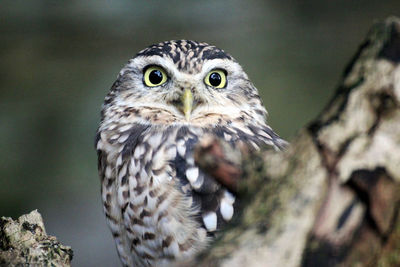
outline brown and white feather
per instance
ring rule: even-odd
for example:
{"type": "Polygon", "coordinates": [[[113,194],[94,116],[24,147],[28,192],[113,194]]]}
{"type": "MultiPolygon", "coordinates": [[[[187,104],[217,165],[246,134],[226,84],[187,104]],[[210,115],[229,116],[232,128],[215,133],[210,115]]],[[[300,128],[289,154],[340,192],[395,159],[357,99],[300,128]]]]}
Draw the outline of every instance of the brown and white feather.
{"type": "Polygon", "coordinates": [[[240,66],[231,56],[222,50],[204,43],[181,40],[165,42],[152,46],[140,52],[122,69],[105,100],[102,111],[101,122],[97,132],[96,143],[102,188],[102,199],[106,218],[116,243],[117,250],[124,266],[167,266],[194,256],[211,242],[213,234],[231,220],[234,215],[237,200],[235,196],[196,166],[193,156],[194,147],[203,136],[211,135],[223,138],[234,146],[243,143],[256,149],[267,144],[276,149],[280,149],[286,144],[266,123],[266,112],[257,91],[240,66]],[[143,74],[145,67],[154,65],[159,66],[166,71],[169,79],[166,85],[148,88],[143,83],[143,74]],[[173,103],[179,100],[183,88],[190,88],[197,105],[188,120],[173,103]],[[213,69],[222,69],[226,71],[227,87],[220,89],[211,88],[204,83],[205,76],[213,69]]]}

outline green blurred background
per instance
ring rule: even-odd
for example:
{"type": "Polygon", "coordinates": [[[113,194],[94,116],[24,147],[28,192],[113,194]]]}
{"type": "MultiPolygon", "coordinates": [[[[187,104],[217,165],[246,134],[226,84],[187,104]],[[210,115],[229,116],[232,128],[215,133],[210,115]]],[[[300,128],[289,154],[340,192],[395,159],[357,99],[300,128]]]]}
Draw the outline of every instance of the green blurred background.
{"type": "Polygon", "coordinates": [[[112,266],[119,265],[111,235],[106,226],[102,212],[93,139],[99,119],[99,113],[103,99],[120,69],[139,50],[153,43],[173,39],[190,39],[208,42],[226,50],[239,61],[260,91],[270,115],[269,121],[273,128],[289,141],[301,127],[317,115],[326,104],[340,78],[342,71],[374,21],[400,12],[400,1],[351,1],[347,0],[329,1],[310,0],[300,1],[215,0],[199,1],[131,1],[113,0],[82,1],[74,0],[66,1],[44,0],[38,1],[2,0],[0,6],[0,215],[16,217],[37,208],[44,217],[48,233],[57,236],[62,243],[72,246],[75,253],[73,266],[112,266]]]}

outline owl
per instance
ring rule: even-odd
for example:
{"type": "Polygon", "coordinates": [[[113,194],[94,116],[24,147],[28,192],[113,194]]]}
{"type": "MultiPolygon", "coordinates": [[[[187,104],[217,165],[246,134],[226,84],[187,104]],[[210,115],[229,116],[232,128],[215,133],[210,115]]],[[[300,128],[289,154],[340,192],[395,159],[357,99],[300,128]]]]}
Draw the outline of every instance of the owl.
{"type": "Polygon", "coordinates": [[[115,241],[119,256],[124,266],[170,266],[189,259],[208,245],[223,226],[233,219],[237,205],[237,197],[212,177],[198,168],[193,156],[194,148],[201,138],[211,136],[223,139],[234,147],[245,145],[253,149],[266,146],[279,150],[286,144],[266,123],[266,112],[257,90],[239,64],[227,53],[214,46],[189,40],[177,40],[155,44],[139,52],[120,72],[110,91],[105,98],[101,113],[101,121],[97,132],[95,144],[98,155],[98,167],[101,180],[101,192],[105,215],[115,241]]]}

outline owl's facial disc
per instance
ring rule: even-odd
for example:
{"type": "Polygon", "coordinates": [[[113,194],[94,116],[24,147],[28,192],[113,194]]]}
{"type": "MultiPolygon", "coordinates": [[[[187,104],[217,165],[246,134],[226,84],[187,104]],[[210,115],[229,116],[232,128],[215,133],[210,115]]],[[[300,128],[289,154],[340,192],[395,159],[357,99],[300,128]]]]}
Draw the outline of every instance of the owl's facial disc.
{"type": "Polygon", "coordinates": [[[115,91],[124,100],[120,102],[121,107],[125,106],[127,110],[138,110],[135,120],[150,122],[157,124],[164,124],[177,123],[199,125],[217,124],[234,117],[240,117],[252,101],[258,103],[251,92],[257,92],[238,63],[229,56],[212,48],[215,54],[208,52],[180,50],[175,52],[170,55],[164,51],[153,50],[141,53],[133,59],[127,65],[120,73],[118,86],[115,91]]]}

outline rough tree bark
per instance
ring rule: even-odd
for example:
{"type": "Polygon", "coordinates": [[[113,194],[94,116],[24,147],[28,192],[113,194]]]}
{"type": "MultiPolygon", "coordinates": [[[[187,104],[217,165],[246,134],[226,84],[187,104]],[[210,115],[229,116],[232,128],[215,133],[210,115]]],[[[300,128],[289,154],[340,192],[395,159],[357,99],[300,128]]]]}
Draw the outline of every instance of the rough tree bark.
{"type": "Polygon", "coordinates": [[[73,253],[70,247],[66,246],[60,244],[54,236],[47,236],[41,215],[35,210],[28,214],[23,215],[16,220],[15,221],[10,218],[2,217],[0,219],[0,266],[69,266],[72,259],[73,253]]]}
{"type": "Polygon", "coordinates": [[[196,159],[202,167],[222,182],[239,192],[243,200],[244,211],[234,224],[215,243],[211,248],[197,259],[196,265],[207,266],[400,266],[400,220],[399,216],[400,180],[400,22],[398,18],[392,17],[373,26],[364,42],[345,71],[340,85],[331,101],[319,117],[303,129],[283,153],[266,150],[256,153],[235,153],[219,140],[205,140],[197,151],[196,159]]]}
{"type": "MultiPolygon", "coordinates": [[[[233,150],[221,140],[204,139],[196,151],[196,160],[204,169],[241,196],[243,211],[208,250],[201,254],[191,265],[208,266],[400,266],[400,260],[400,87],[400,20],[392,17],[373,26],[366,39],[345,71],[343,78],[332,100],[318,118],[303,129],[283,153],[266,149],[256,153],[243,149],[243,154],[233,150]]],[[[0,228],[0,261],[4,264],[4,255],[20,249],[16,245],[5,247],[4,231],[0,228]]],[[[71,258],[69,250],[61,247],[64,261],[54,266],[66,266],[71,258]]],[[[40,228],[44,232],[44,225],[39,222],[40,228]]],[[[4,218],[0,226],[4,229],[4,218]]]]}

